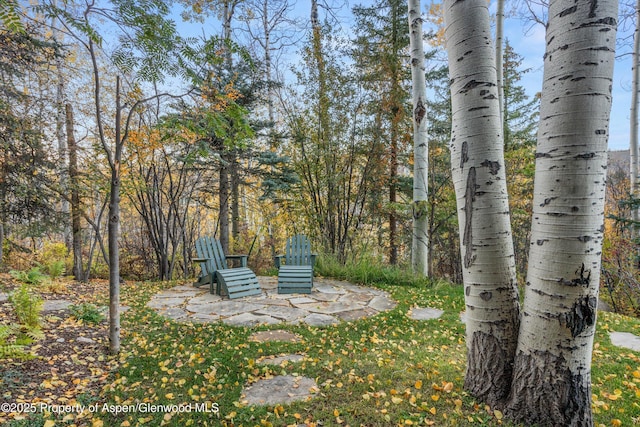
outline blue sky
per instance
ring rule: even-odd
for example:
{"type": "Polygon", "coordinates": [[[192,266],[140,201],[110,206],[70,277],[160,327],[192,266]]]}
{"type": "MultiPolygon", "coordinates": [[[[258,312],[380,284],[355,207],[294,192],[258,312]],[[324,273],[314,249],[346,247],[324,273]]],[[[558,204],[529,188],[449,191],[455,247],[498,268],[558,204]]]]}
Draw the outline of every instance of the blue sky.
{"type": "MultiPolygon", "coordinates": [[[[525,22],[518,17],[508,17],[505,21],[505,36],[518,54],[524,58],[523,68],[532,70],[523,77],[522,84],[531,97],[542,90],[543,58],[545,46],[545,30],[542,25],[525,22]]],[[[629,149],[629,129],[631,94],[630,90],[631,82],[631,55],[620,55],[624,52],[620,48],[614,70],[613,87],[613,103],[611,117],[609,146],[610,150],[618,150],[629,149]]],[[[348,4],[340,0],[334,0],[333,3],[342,5],[339,15],[341,19],[349,20],[350,8],[357,4],[371,4],[372,0],[348,0],[348,4]]],[[[308,19],[310,4],[309,0],[290,0],[296,4],[295,11],[304,21],[308,19]]],[[[201,34],[202,24],[188,24],[182,23],[178,13],[176,13],[176,21],[181,28],[194,30],[194,25],[197,29],[196,33],[201,34]]],[[[208,33],[219,33],[220,25],[212,18],[208,18],[208,33]]],[[[428,8],[429,0],[422,0],[423,12],[428,8]]],[[[506,11],[513,7],[513,2],[507,0],[506,11]]],[[[495,0],[490,5],[491,12],[495,13],[495,0]]],[[[295,52],[291,52],[293,61],[296,57],[295,52]]]]}
{"type": "MultiPolygon", "coordinates": [[[[516,52],[524,57],[523,68],[530,68],[531,72],[526,75],[522,82],[529,95],[533,95],[541,90],[542,86],[543,64],[543,58],[545,47],[545,28],[538,24],[534,26],[523,22],[518,18],[507,18],[505,22],[505,35],[516,52]]],[[[619,48],[617,54],[619,58],[614,65],[613,92],[613,101],[610,126],[609,150],[615,150],[629,149],[629,130],[631,95],[631,55],[620,56],[623,50],[619,48]]]]}

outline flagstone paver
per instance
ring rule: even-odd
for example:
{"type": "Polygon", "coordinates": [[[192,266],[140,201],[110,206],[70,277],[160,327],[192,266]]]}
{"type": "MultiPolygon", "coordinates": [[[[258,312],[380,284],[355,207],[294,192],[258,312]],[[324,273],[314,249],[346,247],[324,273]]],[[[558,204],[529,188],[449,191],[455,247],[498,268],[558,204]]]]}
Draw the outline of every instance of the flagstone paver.
{"type": "Polygon", "coordinates": [[[43,306],[42,311],[45,312],[52,311],[65,310],[69,308],[73,303],[70,301],[62,299],[56,300],[45,300],[43,306]]]}
{"type": "Polygon", "coordinates": [[[288,331],[282,330],[270,330],[268,331],[259,331],[252,334],[249,338],[251,341],[264,342],[278,341],[295,342],[299,342],[303,339],[301,336],[288,331]]]}
{"type": "Polygon", "coordinates": [[[317,384],[315,380],[305,377],[284,375],[260,380],[253,384],[247,387],[243,391],[243,402],[250,405],[263,405],[286,404],[296,401],[307,400],[313,397],[318,390],[317,384]]]}
{"type": "Polygon", "coordinates": [[[301,354],[288,354],[290,355],[274,356],[267,356],[257,361],[257,365],[274,365],[278,366],[283,364],[283,362],[297,363],[303,360],[305,356],[301,354]]]}
{"type": "Polygon", "coordinates": [[[444,312],[438,309],[427,307],[421,308],[423,307],[413,307],[408,314],[409,317],[414,320],[429,320],[439,318],[444,312]]]}
{"type": "Polygon", "coordinates": [[[277,294],[277,277],[258,277],[263,294],[259,295],[230,300],[209,293],[207,288],[198,288],[182,285],[162,291],[151,298],[147,306],[172,319],[183,322],[190,321],[200,323],[221,321],[229,325],[251,327],[264,324],[294,324],[303,323],[311,326],[322,327],[334,325],[344,321],[353,321],[393,309],[397,304],[387,293],[381,290],[355,285],[347,282],[315,277],[312,294],[277,294]]]}
{"type": "Polygon", "coordinates": [[[640,337],[628,332],[610,332],[610,337],[612,344],[619,347],[623,347],[635,351],[640,351],[640,337]]]}

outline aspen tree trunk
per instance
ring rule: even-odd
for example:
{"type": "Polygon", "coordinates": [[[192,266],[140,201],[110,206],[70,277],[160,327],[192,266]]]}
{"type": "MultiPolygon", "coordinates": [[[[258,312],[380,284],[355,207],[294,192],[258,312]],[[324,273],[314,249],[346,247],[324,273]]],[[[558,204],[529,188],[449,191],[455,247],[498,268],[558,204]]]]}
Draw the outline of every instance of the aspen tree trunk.
{"type": "Polygon", "coordinates": [[[428,201],[428,149],[426,111],[426,90],[421,7],[420,0],[408,0],[408,10],[410,37],[413,111],[414,153],[413,213],[412,260],[412,268],[415,273],[425,276],[429,276],[429,221],[427,209],[428,201]]]}
{"type": "MultiPolygon", "coordinates": [[[[632,79],[631,98],[630,121],[630,194],[632,198],[636,199],[640,198],[640,183],[638,136],[638,96],[640,89],[640,0],[636,2],[635,17],[636,15],[636,26],[634,36],[634,42],[632,56],[632,79]]],[[[640,237],[639,227],[640,217],[640,207],[633,206],[632,209],[633,231],[633,237],[636,238],[640,237]]]]}
{"type": "MultiPolygon", "coordinates": [[[[501,121],[504,125],[505,116],[504,101],[504,76],[503,45],[504,5],[505,0],[497,0],[496,25],[496,41],[495,45],[496,53],[496,68],[497,78],[498,94],[500,113],[501,121]]],[[[504,130],[503,135],[504,137],[504,130]]]]}
{"type": "Polygon", "coordinates": [[[509,210],[503,153],[503,140],[496,81],[495,54],[492,42],[488,4],[485,0],[444,0],[446,46],[449,60],[452,106],[451,165],[457,200],[466,309],[466,330],[468,354],[465,387],[472,395],[492,406],[498,405],[508,394],[517,339],[519,315],[514,254],[511,234],[509,210]]]}
{"type": "Polygon", "coordinates": [[[537,153],[533,207],[532,234],[523,314],[515,363],[512,390],[506,413],[510,418],[528,425],[555,426],[592,426],[591,399],[591,356],[596,320],[596,309],[599,285],[603,234],[607,148],[618,0],[602,0],[591,2],[576,2],[572,0],[552,0],[549,7],[537,153]]]}
{"type": "Polygon", "coordinates": [[[74,123],[73,112],[71,104],[67,103],[65,106],[67,145],[69,153],[69,166],[68,171],[71,196],[72,242],[73,263],[72,272],[75,279],[81,282],[87,281],[83,269],[82,256],[82,246],[81,211],[79,189],[79,174],[77,158],[77,146],[74,133],[74,123]]]}

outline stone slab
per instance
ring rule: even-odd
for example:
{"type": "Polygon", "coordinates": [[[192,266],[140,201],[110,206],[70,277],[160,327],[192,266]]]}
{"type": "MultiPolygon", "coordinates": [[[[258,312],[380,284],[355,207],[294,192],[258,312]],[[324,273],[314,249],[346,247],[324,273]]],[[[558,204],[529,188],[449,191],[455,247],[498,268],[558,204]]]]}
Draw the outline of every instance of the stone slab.
{"type": "Polygon", "coordinates": [[[218,321],[222,318],[220,317],[221,316],[204,313],[193,313],[195,314],[189,316],[189,320],[196,323],[213,323],[218,321]]]}
{"type": "Polygon", "coordinates": [[[314,283],[313,289],[316,291],[327,294],[343,294],[347,292],[345,290],[326,283],[314,283]]]}
{"type": "Polygon", "coordinates": [[[305,356],[300,354],[289,354],[291,355],[273,356],[268,356],[261,359],[256,363],[259,365],[274,365],[278,366],[283,364],[285,362],[295,363],[299,362],[303,360],[305,356]]]}
{"type": "Polygon", "coordinates": [[[304,304],[308,304],[317,302],[317,300],[307,297],[300,297],[296,296],[288,299],[289,303],[295,306],[298,306],[304,304]]]}
{"type": "Polygon", "coordinates": [[[640,351],[640,337],[628,332],[610,332],[610,337],[612,344],[616,346],[626,348],[635,351],[640,351]]]}
{"type": "Polygon", "coordinates": [[[352,304],[336,301],[338,302],[319,302],[304,304],[300,304],[296,306],[301,309],[307,310],[313,313],[328,314],[335,314],[340,312],[349,311],[355,308],[352,304]]]}
{"type": "Polygon", "coordinates": [[[426,307],[424,308],[419,307],[415,307],[410,310],[408,315],[411,319],[416,320],[427,320],[436,319],[440,317],[444,312],[438,309],[426,307]]]}
{"type": "Polygon", "coordinates": [[[164,298],[152,299],[147,303],[147,307],[157,309],[161,309],[174,306],[180,305],[184,303],[185,299],[182,297],[175,297],[171,298],[165,297],[164,298]]]}
{"type": "Polygon", "coordinates": [[[299,342],[303,339],[301,336],[288,331],[282,330],[271,330],[267,331],[261,331],[253,333],[249,338],[250,340],[258,342],[271,342],[275,341],[292,342],[299,342]]]}
{"type": "Polygon", "coordinates": [[[358,304],[363,306],[367,304],[375,297],[371,294],[363,293],[348,293],[340,297],[338,301],[349,304],[358,304]]]}
{"type": "Polygon", "coordinates": [[[359,320],[371,316],[378,313],[371,309],[362,308],[364,309],[359,309],[348,311],[338,313],[335,315],[343,321],[347,321],[347,322],[359,320]]]}
{"type": "Polygon", "coordinates": [[[202,294],[189,299],[189,301],[188,301],[190,305],[205,304],[211,304],[213,303],[222,301],[222,297],[207,292],[207,293],[202,294]]]}
{"type": "Polygon", "coordinates": [[[277,319],[270,316],[264,315],[257,315],[248,311],[243,313],[233,316],[222,319],[224,323],[233,326],[255,327],[256,326],[266,324],[268,325],[281,323],[281,321],[277,319]]]}
{"type": "Polygon", "coordinates": [[[376,296],[369,302],[368,306],[374,309],[379,312],[386,311],[390,310],[396,307],[397,303],[389,297],[383,295],[381,296],[376,296]]]}
{"type": "Polygon", "coordinates": [[[232,316],[253,311],[260,310],[264,308],[264,304],[254,304],[254,303],[237,300],[237,301],[228,300],[224,300],[212,304],[209,306],[210,310],[209,313],[213,314],[217,314],[224,317],[232,316]]]}
{"type": "Polygon", "coordinates": [[[243,401],[250,405],[264,405],[287,404],[296,401],[304,401],[312,398],[318,389],[317,383],[313,379],[305,377],[285,376],[277,376],[272,378],[260,380],[248,387],[243,392],[244,397],[243,401]]]}
{"type": "Polygon", "coordinates": [[[44,300],[42,311],[44,312],[53,311],[65,310],[69,308],[72,304],[72,302],[64,299],[60,299],[58,300],[44,300]]]}
{"type": "Polygon", "coordinates": [[[312,313],[304,318],[303,322],[311,326],[320,327],[325,327],[335,325],[339,323],[339,320],[334,317],[329,315],[316,313],[312,313]]]}
{"type": "Polygon", "coordinates": [[[309,313],[304,310],[288,306],[270,306],[256,311],[256,314],[264,315],[268,315],[286,322],[295,322],[305,317],[309,313]]]}

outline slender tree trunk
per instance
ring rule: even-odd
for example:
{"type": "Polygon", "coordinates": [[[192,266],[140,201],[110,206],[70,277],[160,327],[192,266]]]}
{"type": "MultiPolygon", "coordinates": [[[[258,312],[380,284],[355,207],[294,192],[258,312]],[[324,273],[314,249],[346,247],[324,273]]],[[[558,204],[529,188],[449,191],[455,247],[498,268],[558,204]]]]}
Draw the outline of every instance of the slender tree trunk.
{"type": "MultiPolygon", "coordinates": [[[[63,71],[64,65],[62,58],[57,54],[55,60],[57,78],[56,87],[56,136],[58,147],[60,182],[62,192],[66,194],[68,189],[67,145],[65,138],[65,121],[66,117],[64,89],[64,75],[63,71]]],[[[72,250],[72,231],[67,221],[65,221],[63,227],[63,238],[68,250],[72,250]]],[[[69,217],[70,211],[69,201],[67,197],[62,197],[60,202],[61,204],[61,211],[65,217],[65,219],[69,217]]],[[[51,25],[53,29],[53,36],[54,42],[58,43],[59,32],[56,28],[55,23],[55,18],[53,18],[51,25]]]]}
{"type": "Polygon", "coordinates": [[[223,163],[220,167],[220,172],[219,176],[220,180],[219,187],[219,239],[222,247],[225,253],[228,253],[229,249],[229,201],[230,197],[229,172],[228,163],[223,163]]]}
{"type": "Polygon", "coordinates": [[[604,210],[608,135],[618,4],[617,0],[601,0],[597,2],[575,2],[571,0],[552,0],[549,7],[539,129],[537,146],[531,242],[523,316],[514,368],[513,385],[507,415],[518,422],[548,426],[592,426],[591,397],[591,355],[595,329],[604,224],[604,210]]]}
{"type": "Polygon", "coordinates": [[[118,244],[120,224],[120,189],[121,185],[120,176],[120,171],[122,148],[121,120],[120,79],[119,75],[116,79],[116,106],[115,129],[115,151],[111,171],[109,210],[108,233],[109,267],[109,294],[110,298],[109,313],[109,349],[111,354],[116,354],[120,352],[120,279],[119,248],[118,244]]]}
{"type": "Polygon", "coordinates": [[[235,150],[231,154],[232,161],[230,168],[230,179],[232,200],[231,211],[232,236],[234,240],[234,245],[238,238],[239,238],[242,218],[240,212],[240,186],[239,167],[237,151],[235,150]]]}
{"type": "Polygon", "coordinates": [[[4,266],[3,257],[4,256],[4,252],[3,248],[5,237],[5,231],[4,222],[0,220],[0,268],[1,270],[4,266]]]}
{"type": "Polygon", "coordinates": [[[501,120],[504,129],[505,125],[504,91],[504,79],[503,42],[504,10],[504,4],[505,0],[497,0],[496,25],[496,41],[495,45],[496,55],[495,54],[497,80],[498,96],[501,120]]]}
{"type": "MultiPolygon", "coordinates": [[[[640,199],[640,181],[638,137],[638,97],[640,90],[640,0],[636,1],[636,8],[635,12],[636,18],[636,26],[634,36],[634,42],[632,56],[632,80],[631,97],[630,120],[630,193],[632,198],[636,199],[640,199]]],[[[637,240],[640,236],[640,206],[634,206],[632,209],[633,231],[633,237],[637,240]]]]}
{"type": "Polygon", "coordinates": [[[72,244],[73,262],[72,273],[75,279],[81,282],[86,280],[84,273],[82,259],[82,238],[81,217],[82,215],[80,203],[79,186],[79,174],[77,160],[77,147],[74,132],[74,122],[72,106],[68,102],[65,106],[66,125],[67,145],[69,153],[69,180],[71,195],[71,214],[72,236],[72,244]]]}
{"type": "Polygon", "coordinates": [[[451,165],[457,200],[466,309],[466,330],[468,354],[465,387],[472,395],[492,406],[498,405],[509,393],[513,358],[516,348],[519,317],[515,264],[511,232],[503,152],[502,127],[498,102],[495,63],[488,7],[486,0],[445,0],[444,5],[446,47],[448,52],[452,105],[451,165]]]}
{"type": "Polygon", "coordinates": [[[426,89],[421,11],[420,0],[409,0],[408,5],[410,36],[413,109],[414,170],[413,199],[412,270],[416,273],[425,276],[429,276],[429,234],[428,199],[428,149],[426,111],[426,89]]]}
{"type": "MultiPolygon", "coordinates": [[[[389,243],[389,263],[392,265],[396,265],[398,261],[397,225],[397,219],[395,211],[397,200],[397,195],[398,165],[397,154],[398,150],[397,143],[397,134],[393,128],[391,138],[391,147],[389,173],[390,176],[389,181],[389,243]]],[[[393,123],[391,127],[396,127],[393,123]]]]}

